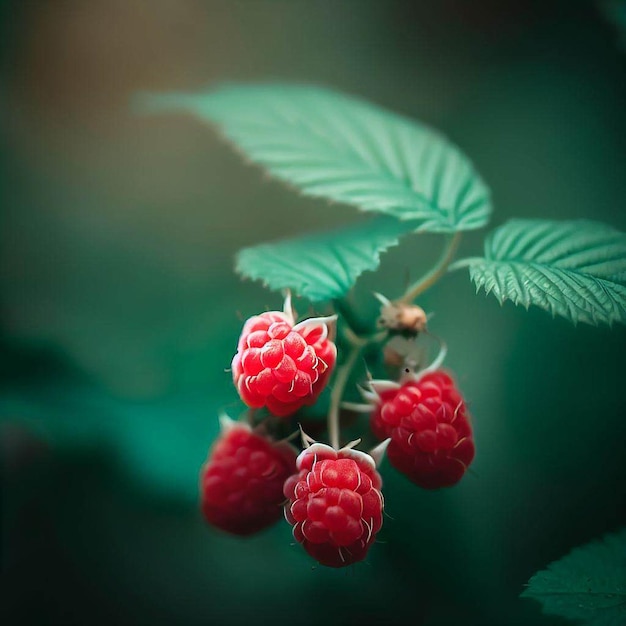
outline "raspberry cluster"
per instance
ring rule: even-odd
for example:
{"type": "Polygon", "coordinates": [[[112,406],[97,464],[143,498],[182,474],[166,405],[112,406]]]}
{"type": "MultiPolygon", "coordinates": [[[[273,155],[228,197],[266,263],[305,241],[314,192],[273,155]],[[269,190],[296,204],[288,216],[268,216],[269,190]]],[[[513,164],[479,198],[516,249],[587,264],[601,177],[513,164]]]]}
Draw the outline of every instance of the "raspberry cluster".
{"type": "MultiPolygon", "coordinates": [[[[329,380],[336,361],[337,351],[334,340],[336,316],[306,319],[298,323],[288,295],[283,311],[269,311],[252,317],[245,322],[232,363],[233,380],[242,401],[252,410],[265,409],[259,427],[253,428],[256,413],[249,411],[247,424],[222,418],[222,429],[200,474],[201,508],[207,523],[235,535],[251,535],[279,521],[283,511],[295,539],[321,565],[338,568],[364,560],[383,524],[382,478],[375,467],[386,446],[391,465],[426,490],[454,485],[460,480],[475,456],[472,430],[466,405],[451,376],[439,367],[446,353],[443,345],[435,363],[421,373],[405,375],[400,381],[369,381],[370,391],[362,390],[368,404],[351,406],[371,413],[370,424],[375,437],[384,442],[368,454],[353,448],[360,440],[339,448],[339,401],[354,359],[348,359],[337,377],[331,399],[328,428],[333,446],[315,442],[302,432],[304,450],[299,453],[285,440],[276,442],[268,433],[283,430],[290,417],[305,405],[314,404],[329,380]]],[[[380,324],[396,341],[390,340],[383,349],[387,364],[414,363],[416,335],[425,330],[426,317],[421,307],[391,303],[377,293],[383,305],[380,324]]]]}

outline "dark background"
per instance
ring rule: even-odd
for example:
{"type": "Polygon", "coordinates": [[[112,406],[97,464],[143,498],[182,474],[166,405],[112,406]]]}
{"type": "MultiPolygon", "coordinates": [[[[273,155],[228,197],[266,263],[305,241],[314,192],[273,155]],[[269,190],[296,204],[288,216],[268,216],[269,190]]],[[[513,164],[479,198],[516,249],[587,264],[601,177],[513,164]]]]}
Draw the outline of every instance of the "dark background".
{"type": "MultiPolygon", "coordinates": [[[[538,604],[517,598],[529,576],[555,558],[625,523],[625,330],[579,326],[475,294],[465,272],[452,273],[423,297],[423,308],[436,313],[431,327],[449,343],[448,366],[454,369],[472,409],[478,453],[471,473],[455,488],[434,493],[421,491],[383,464],[388,517],[367,562],[341,572],[313,566],[283,523],[253,539],[235,540],[205,526],[197,510],[197,475],[217,428],[217,410],[240,411],[227,369],[243,317],[281,301],[255,284],[240,282],[231,270],[236,249],[264,240],[351,221],[355,211],[300,197],[247,166],[198,122],[182,116],[137,117],[127,105],[135,91],[196,90],[221,80],[279,79],[322,83],[360,96],[440,128],[469,154],[493,190],[496,210],[490,228],[512,217],[594,218],[626,230],[626,61],[617,30],[593,2],[385,1],[18,0],[1,4],[0,227],[0,441],[2,445],[2,588],[0,619],[9,624],[380,624],[561,624],[561,620],[541,616],[538,604]]],[[[417,277],[438,255],[440,238],[423,234],[387,254],[379,276],[364,276],[362,294],[375,287],[399,295],[408,272],[417,277]]],[[[479,255],[484,231],[464,236],[461,255],[479,255]]]]}

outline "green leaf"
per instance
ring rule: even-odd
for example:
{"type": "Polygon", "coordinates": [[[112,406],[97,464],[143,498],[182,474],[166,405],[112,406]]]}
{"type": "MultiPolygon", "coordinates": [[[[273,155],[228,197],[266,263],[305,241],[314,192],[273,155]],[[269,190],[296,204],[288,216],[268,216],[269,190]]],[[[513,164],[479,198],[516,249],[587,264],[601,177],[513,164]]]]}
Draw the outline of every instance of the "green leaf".
{"type": "Polygon", "coordinates": [[[401,235],[413,230],[415,225],[411,222],[401,222],[395,219],[382,216],[357,225],[330,232],[321,233],[272,243],[268,243],[241,250],[237,255],[236,271],[248,278],[262,280],[268,288],[278,290],[288,288],[312,301],[327,300],[340,297],[347,293],[364,271],[377,269],[380,262],[380,253],[397,244],[401,235]]]}
{"type": "Polygon", "coordinates": [[[620,626],[626,623],[626,528],[617,533],[605,535],[602,540],[596,541],[575,549],[568,555],[560,560],[550,564],[547,569],[536,573],[530,580],[525,591],[520,596],[535,599],[541,602],[545,613],[582,621],[595,626],[620,626]]]}
{"type": "Polygon", "coordinates": [[[487,223],[491,210],[489,191],[469,160],[451,142],[429,127],[352,97],[326,89],[301,85],[267,84],[246,86],[228,85],[214,91],[195,95],[175,94],[149,97],[141,103],[144,110],[180,109],[190,111],[203,120],[217,123],[225,135],[252,161],[263,166],[277,178],[298,187],[305,195],[317,196],[351,205],[363,210],[387,214],[403,220],[419,220],[417,227],[424,231],[448,233],[479,228],[487,223]]]}
{"type": "MultiPolygon", "coordinates": [[[[157,497],[176,498],[192,503],[196,502],[198,472],[219,429],[218,415],[224,410],[235,419],[242,411],[229,374],[224,372],[222,357],[205,367],[204,386],[191,386],[141,399],[137,397],[125,398],[106,390],[72,361],[61,348],[57,348],[49,342],[17,340],[0,335],[0,444],[7,442],[11,449],[10,437],[17,437],[15,450],[20,451],[20,441],[31,437],[61,451],[89,450],[90,454],[106,460],[128,477],[128,481],[157,497]]],[[[228,322],[215,323],[215,333],[210,337],[214,344],[219,344],[217,332],[229,333],[228,322]]]]}
{"type": "Polygon", "coordinates": [[[577,323],[582,322],[594,325],[601,323],[626,322],[626,235],[605,224],[585,220],[575,221],[512,220],[490,234],[485,243],[485,257],[458,262],[456,266],[469,265],[470,275],[478,290],[482,287],[486,293],[493,293],[501,303],[508,300],[526,307],[533,305],[577,323]]]}

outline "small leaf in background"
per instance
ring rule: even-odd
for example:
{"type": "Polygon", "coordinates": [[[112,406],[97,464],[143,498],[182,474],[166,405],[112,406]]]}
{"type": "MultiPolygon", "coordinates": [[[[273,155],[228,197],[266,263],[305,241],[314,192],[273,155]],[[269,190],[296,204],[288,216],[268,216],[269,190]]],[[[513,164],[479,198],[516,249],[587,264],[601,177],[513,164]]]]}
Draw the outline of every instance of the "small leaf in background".
{"type": "Polygon", "coordinates": [[[23,428],[39,440],[49,443],[57,450],[97,449],[117,464],[125,477],[126,483],[132,483],[152,496],[172,498],[189,503],[196,502],[198,473],[210,447],[218,432],[218,413],[227,403],[220,404],[207,396],[175,397],[165,400],[139,403],[116,399],[94,387],[68,384],[61,388],[46,387],[0,393],[0,436],[4,429],[23,428]]]}
{"type": "Polygon", "coordinates": [[[540,571],[533,576],[521,596],[540,601],[546,614],[556,615],[596,626],[620,626],[626,623],[626,528],[617,533],[605,535],[602,539],[577,548],[560,560],[550,564],[546,570],[540,571]]]}
{"type": "Polygon", "coordinates": [[[485,243],[485,257],[458,262],[457,266],[469,265],[470,276],[478,289],[484,288],[486,293],[493,293],[501,303],[508,300],[526,307],[533,305],[538,306],[552,314],[564,317],[575,323],[582,322],[594,325],[601,323],[626,322],[626,235],[605,224],[585,220],[575,221],[512,220],[490,234],[485,243]]]}
{"type": "Polygon", "coordinates": [[[314,302],[338,298],[346,294],[364,271],[377,269],[380,262],[380,253],[397,244],[402,235],[415,229],[413,222],[401,222],[393,218],[379,217],[356,225],[330,232],[322,233],[271,243],[263,244],[242,250],[237,254],[236,271],[249,278],[262,280],[267,287],[274,290],[290,288],[298,295],[305,297],[314,302]]]}
{"type": "Polygon", "coordinates": [[[436,131],[420,123],[376,107],[366,102],[327,89],[297,85],[269,84],[244,86],[230,85],[201,94],[169,94],[144,98],[140,103],[144,110],[179,109],[194,112],[200,119],[218,124],[226,136],[251,160],[265,167],[276,177],[299,188],[306,194],[345,203],[366,211],[380,212],[405,220],[419,220],[417,226],[420,230],[445,233],[479,228],[485,225],[491,212],[490,192],[468,159],[450,142],[436,131]]]}

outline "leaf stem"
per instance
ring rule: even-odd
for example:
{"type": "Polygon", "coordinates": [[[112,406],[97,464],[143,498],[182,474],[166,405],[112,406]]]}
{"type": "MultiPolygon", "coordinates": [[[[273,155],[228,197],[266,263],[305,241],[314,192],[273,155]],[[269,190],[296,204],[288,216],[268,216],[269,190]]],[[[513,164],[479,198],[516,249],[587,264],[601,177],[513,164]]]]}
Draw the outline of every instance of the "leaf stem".
{"type": "Polygon", "coordinates": [[[458,248],[462,233],[459,231],[452,236],[447,238],[446,245],[440,258],[432,269],[409,287],[402,297],[397,302],[405,304],[411,304],[418,296],[429,288],[434,284],[444,275],[458,248]]]}

